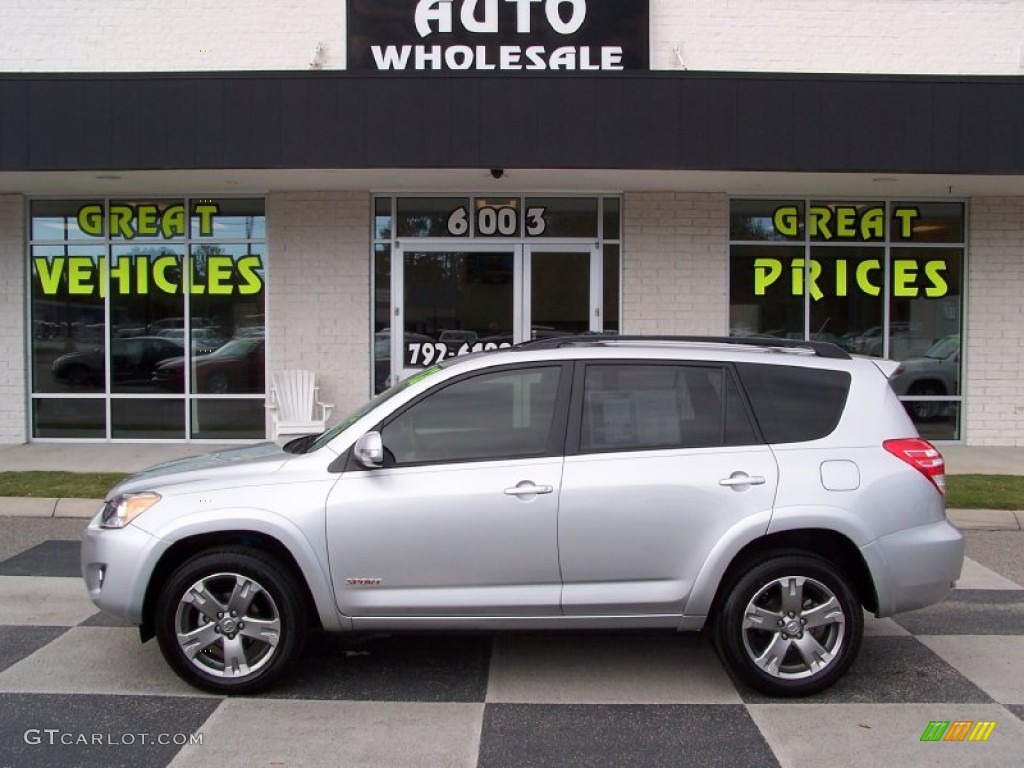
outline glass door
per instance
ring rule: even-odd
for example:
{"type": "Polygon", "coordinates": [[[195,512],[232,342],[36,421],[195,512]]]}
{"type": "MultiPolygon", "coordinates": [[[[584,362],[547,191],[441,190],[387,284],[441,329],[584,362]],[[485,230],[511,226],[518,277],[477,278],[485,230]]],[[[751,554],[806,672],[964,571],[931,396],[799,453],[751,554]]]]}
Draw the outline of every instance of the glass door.
{"type": "Polygon", "coordinates": [[[501,348],[532,339],[601,331],[602,274],[599,250],[593,245],[450,244],[406,242],[398,244],[392,275],[393,314],[391,328],[378,333],[374,343],[378,380],[386,370],[392,382],[453,356],[501,348]]]}
{"type": "Polygon", "coordinates": [[[602,273],[599,250],[595,247],[576,245],[531,245],[526,247],[524,262],[524,307],[521,341],[592,332],[601,332],[603,328],[601,313],[602,285],[602,273]]]}

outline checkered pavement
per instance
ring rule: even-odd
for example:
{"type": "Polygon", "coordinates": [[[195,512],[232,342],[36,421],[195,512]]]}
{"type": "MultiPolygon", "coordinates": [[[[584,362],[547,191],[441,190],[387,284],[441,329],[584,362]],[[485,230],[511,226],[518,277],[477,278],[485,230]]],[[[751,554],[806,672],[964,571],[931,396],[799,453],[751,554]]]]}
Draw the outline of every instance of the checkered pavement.
{"type": "Polygon", "coordinates": [[[258,697],[226,698],[202,694],[180,682],[164,663],[154,642],[139,645],[137,630],[95,610],[78,575],[78,542],[50,540],[0,561],[0,766],[307,766],[617,766],[879,766],[1020,766],[1024,756],[1024,588],[970,560],[958,589],[940,605],[892,619],[867,619],[865,642],[857,663],[837,686],[813,698],[795,701],[771,700],[731,681],[703,636],[648,633],[580,633],[383,636],[351,640],[323,635],[311,638],[297,673],[271,692],[258,697]],[[934,720],[997,722],[988,742],[920,742],[923,731],[934,720]]]}

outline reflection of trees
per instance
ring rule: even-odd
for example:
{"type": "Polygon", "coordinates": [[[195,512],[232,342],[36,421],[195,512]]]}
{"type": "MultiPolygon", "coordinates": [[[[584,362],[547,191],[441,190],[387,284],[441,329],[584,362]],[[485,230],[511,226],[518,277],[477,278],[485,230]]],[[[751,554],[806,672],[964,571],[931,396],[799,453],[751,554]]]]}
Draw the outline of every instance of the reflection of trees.
{"type": "Polygon", "coordinates": [[[206,279],[208,259],[210,256],[225,255],[225,251],[219,245],[199,245],[192,248],[193,275],[206,279]]]}

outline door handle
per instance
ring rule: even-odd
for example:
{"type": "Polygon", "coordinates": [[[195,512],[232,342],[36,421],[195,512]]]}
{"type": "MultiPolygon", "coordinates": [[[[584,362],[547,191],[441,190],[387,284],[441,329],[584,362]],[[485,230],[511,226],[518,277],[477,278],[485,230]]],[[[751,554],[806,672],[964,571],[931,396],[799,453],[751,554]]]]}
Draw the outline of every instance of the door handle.
{"type": "Polygon", "coordinates": [[[719,485],[727,487],[732,487],[750,485],[762,485],[766,483],[765,477],[761,476],[750,476],[742,472],[735,472],[728,478],[719,480],[719,485]]]}
{"type": "Polygon", "coordinates": [[[549,485],[536,485],[529,481],[523,481],[515,486],[504,490],[504,495],[515,496],[523,496],[530,495],[549,494],[553,492],[553,487],[549,485]]]}

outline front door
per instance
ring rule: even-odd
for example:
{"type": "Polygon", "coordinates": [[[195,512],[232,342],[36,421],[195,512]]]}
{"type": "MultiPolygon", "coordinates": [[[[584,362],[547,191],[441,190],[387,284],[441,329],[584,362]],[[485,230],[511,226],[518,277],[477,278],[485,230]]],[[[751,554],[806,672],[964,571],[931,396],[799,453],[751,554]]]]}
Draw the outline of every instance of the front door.
{"type": "Polygon", "coordinates": [[[345,471],[327,501],[327,532],[331,573],[339,610],[351,617],[526,616],[558,615],[562,581],[558,561],[557,531],[570,365],[553,363],[470,373],[430,393],[379,426],[386,458],[383,468],[345,471]]]}
{"type": "Polygon", "coordinates": [[[593,244],[522,245],[517,243],[443,245],[435,243],[418,244],[407,241],[400,243],[392,276],[392,295],[396,297],[389,338],[379,340],[388,352],[392,382],[452,356],[506,347],[532,339],[602,330],[602,271],[598,248],[593,244]]]}

